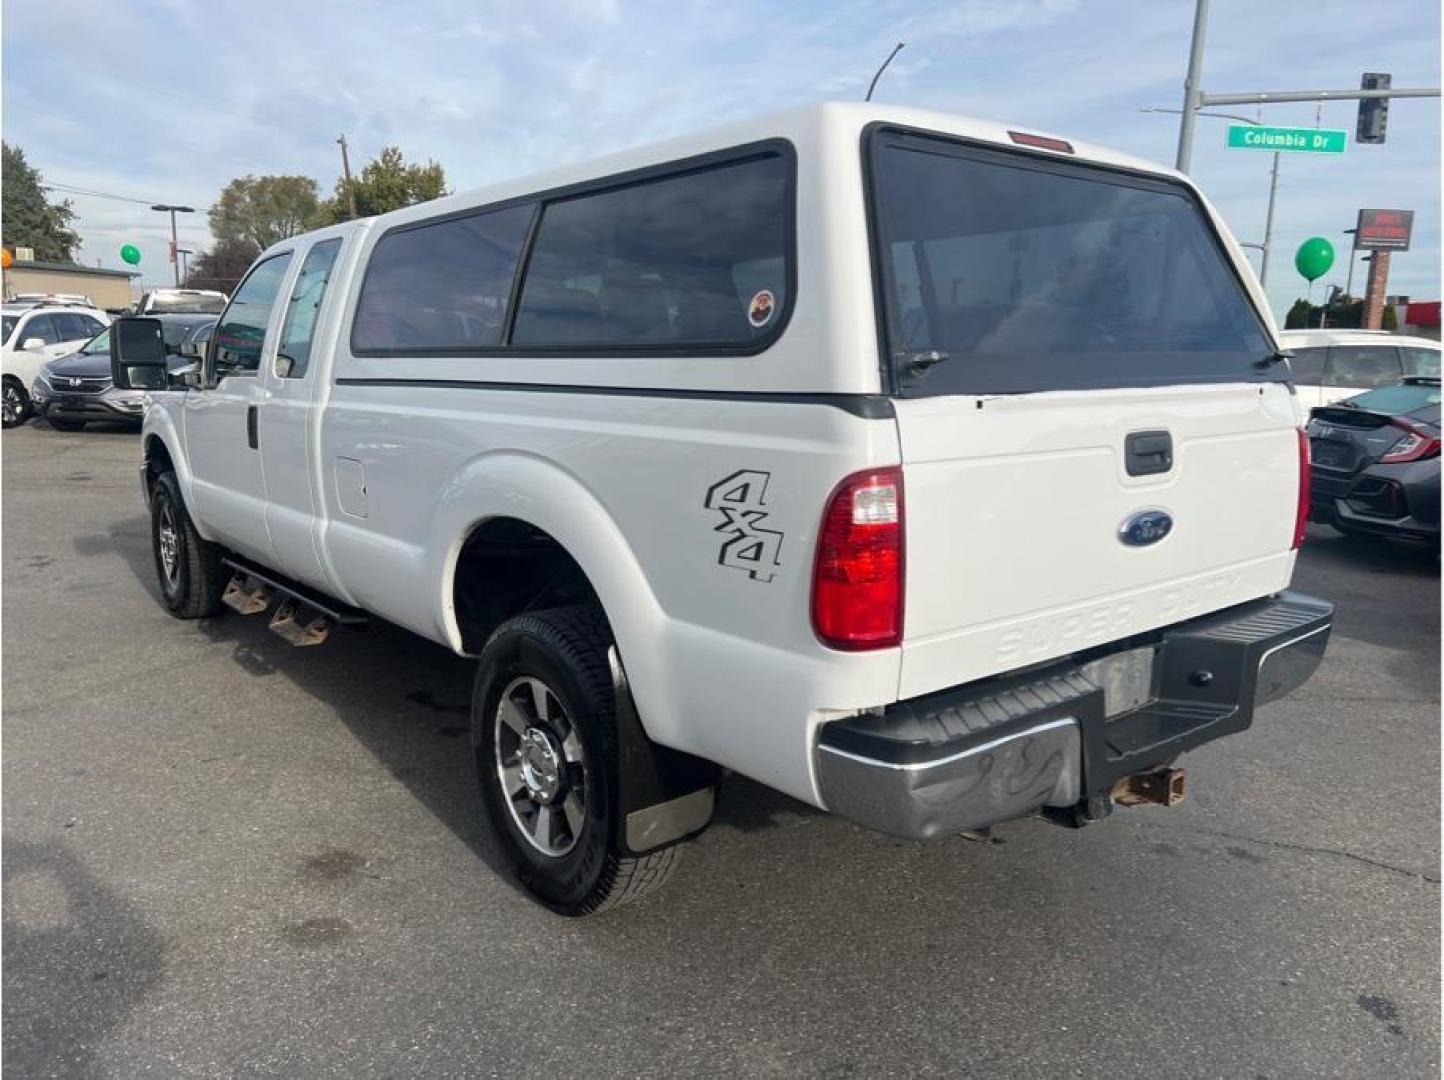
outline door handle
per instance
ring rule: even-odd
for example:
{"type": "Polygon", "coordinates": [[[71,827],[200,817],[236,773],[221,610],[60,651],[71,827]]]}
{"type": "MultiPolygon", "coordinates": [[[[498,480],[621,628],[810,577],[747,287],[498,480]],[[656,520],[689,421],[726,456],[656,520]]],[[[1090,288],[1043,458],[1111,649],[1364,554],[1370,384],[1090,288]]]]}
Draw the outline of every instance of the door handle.
{"type": "Polygon", "coordinates": [[[1130,433],[1125,440],[1125,463],[1127,472],[1131,477],[1169,472],[1173,465],[1173,451],[1171,433],[1165,430],[1130,433]]]}
{"type": "Polygon", "coordinates": [[[258,449],[258,407],[254,405],[250,405],[247,411],[247,432],[248,444],[251,449],[258,449]]]}

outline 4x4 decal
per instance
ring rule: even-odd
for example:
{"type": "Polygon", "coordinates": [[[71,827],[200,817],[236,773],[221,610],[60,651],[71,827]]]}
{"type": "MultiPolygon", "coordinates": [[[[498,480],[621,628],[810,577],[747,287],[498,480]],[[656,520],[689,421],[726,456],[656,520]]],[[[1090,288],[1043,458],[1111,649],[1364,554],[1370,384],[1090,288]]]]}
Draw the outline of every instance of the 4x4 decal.
{"type": "Polygon", "coordinates": [[[763,508],[770,473],[753,470],[739,470],[708,488],[705,504],[707,509],[718,512],[722,519],[714,530],[729,535],[719,550],[718,564],[744,571],[755,581],[771,582],[780,566],[779,554],[784,533],[759,527],[769,516],[763,508]]]}

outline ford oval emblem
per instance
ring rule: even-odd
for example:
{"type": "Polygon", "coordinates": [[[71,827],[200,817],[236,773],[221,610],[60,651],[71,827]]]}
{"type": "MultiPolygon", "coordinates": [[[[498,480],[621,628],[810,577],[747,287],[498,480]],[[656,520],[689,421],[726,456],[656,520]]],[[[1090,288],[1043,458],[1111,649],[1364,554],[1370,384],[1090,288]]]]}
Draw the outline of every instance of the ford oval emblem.
{"type": "Polygon", "coordinates": [[[1135,513],[1126,519],[1119,529],[1119,538],[1122,543],[1131,546],[1147,546],[1161,541],[1172,531],[1173,520],[1170,514],[1160,509],[1147,509],[1135,513]]]}

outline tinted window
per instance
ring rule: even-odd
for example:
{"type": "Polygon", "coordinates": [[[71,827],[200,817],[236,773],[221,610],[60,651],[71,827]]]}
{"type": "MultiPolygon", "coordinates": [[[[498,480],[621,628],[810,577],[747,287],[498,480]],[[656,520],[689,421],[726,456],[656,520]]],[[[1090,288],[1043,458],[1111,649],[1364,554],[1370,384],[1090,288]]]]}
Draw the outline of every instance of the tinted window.
{"type": "Polygon", "coordinates": [[[4,315],[0,320],[3,324],[0,328],[0,341],[8,341],[18,322],[18,316],[8,315],[4,315]]]}
{"type": "Polygon", "coordinates": [[[42,339],[46,345],[58,344],[62,339],[49,314],[39,314],[31,316],[22,326],[18,344],[23,345],[26,340],[37,337],[42,339]]]}
{"type": "Polygon", "coordinates": [[[318,310],[324,296],[334,262],[342,241],[338,238],[316,243],[306,255],[292,291],[284,321],[277,353],[277,374],[283,377],[300,378],[304,376],[309,358],[318,310]],[[289,359],[289,366],[283,375],[282,355],[289,359]]]}
{"type": "Polygon", "coordinates": [[[375,244],[357,308],[351,342],[355,350],[403,351],[415,349],[472,349],[498,346],[501,341],[516,263],[534,210],[531,206],[517,206],[497,211],[442,221],[385,235],[375,244]]]}
{"type": "Polygon", "coordinates": [[[1295,383],[1309,385],[1322,385],[1326,358],[1328,351],[1327,347],[1292,348],[1293,355],[1289,362],[1295,383]]]}
{"type": "Polygon", "coordinates": [[[1387,385],[1400,381],[1402,369],[1395,349],[1391,346],[1332,346],[1329,351],[1327,382],[1329,386],[1369,388],[1387,385]]]}
{"type": "Polygon", "coordinates": [[[1422,347],[1401,346],[1400,349],[1406,374],[1436,377],[1441,375],[1441,350],[1422,347]]]}
{"type": "Polygon", "coordinates": [[[253,373],[257,371],[268,322],[291,257],[288,252],[271,258],[255,267],[240,287],[219,321],[216,333],[217,342],[214,377],[221,378],[231,374],[253,373]]]}
{"type": "Polygon", "coordinates": [[[70,341],[90,338],[96,331],[90,329],[85,318],[77,314],[69,313],[56,313],[52,316],[63,341],[70,341]]]}
{"type": "Polygon", "coordinates": [[[193,343],[199,346],[207,342],[211,335],[214,325],[214,323],[203,325],[197,329],[192,339],[193,343]]]}
{"type": "Polygon", "coordinates": [[[528,266],[512,339],[513,345],[620,348],[636,346],[745,347],[776,332],[787,302],[788,164],[780,155],[760,157],[547,204],[528,266]]]}
{"type": "Polygon", "coordinates": [[[1280,365],[1258,366],[1270,351],[1260,323],[1195,200],[1182,188],[1081,165],[1033,165],[1016,154],[966,150],[937,139],[896,136],[885,142],[876,159],[874,196],[885,271],[887,337],[905,394],[1025,392],[1050,389],[1284,378],[1280,365]],[[934,349],[948,356],[921,379],[910,374],[910,356],[934,349]]]}

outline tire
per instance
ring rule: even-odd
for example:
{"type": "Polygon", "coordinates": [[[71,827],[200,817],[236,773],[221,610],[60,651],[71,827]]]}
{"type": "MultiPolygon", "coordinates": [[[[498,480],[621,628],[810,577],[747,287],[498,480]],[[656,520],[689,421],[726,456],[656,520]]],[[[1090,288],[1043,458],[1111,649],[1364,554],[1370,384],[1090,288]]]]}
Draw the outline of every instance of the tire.
{"type": "Polygon", "coordinates": [[[604,616],[592,606],[572,606],[521,615],[502,624],[490,638],[481,655],[472,702],[472,742],[483,801],[494,831],[501,839],[521,885],[549,909],[570,917],[592,914],[638,899],[664,884],[680,856],[675,846],[634,859],[623,856],[619,842],[620,816],[617,810],[620,774],[614,688],[608,654],[612,641],[604,616]],[[537,707],[539,685],[544,708],[537,707]]]}
{"type": "Polygon", "coordinates": [[[3,416],[0,416],[0,422],[4,429],[11,429],[24,423],[32,413],[32,404],[28,394],[23,385],[13,376],[4,376],[0,391],[3,396],[3,416]]]}
{"type": "Polygon", "coordinates": [[[66,432],[77,432],[83,430],[86,425],[86,421],[82,420],[65,419],[51,416],[46,418],[49,425],[57,431],[66,432]]]}
{"type": "Polygon", "coordinates": [[[151,497],[151,530],[154,559],[163,602],[172,615],[182,619],[195,619],[215,614],[221,605],[220,599],[224,583],[219,548],[198,535],[185,508],[174,472],[165,472],[154,480],[151,497]]]}

